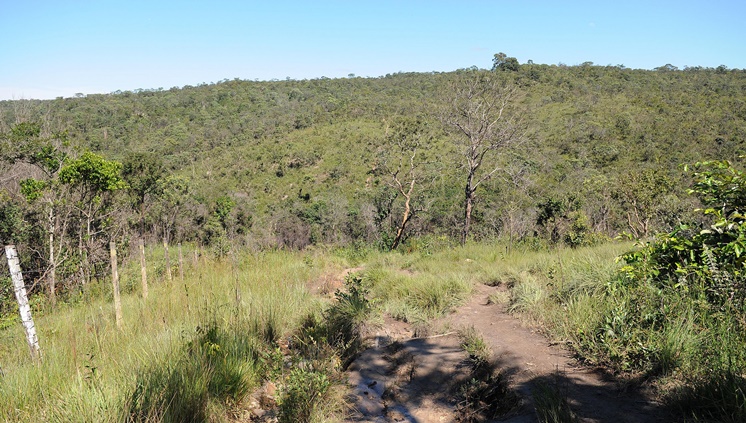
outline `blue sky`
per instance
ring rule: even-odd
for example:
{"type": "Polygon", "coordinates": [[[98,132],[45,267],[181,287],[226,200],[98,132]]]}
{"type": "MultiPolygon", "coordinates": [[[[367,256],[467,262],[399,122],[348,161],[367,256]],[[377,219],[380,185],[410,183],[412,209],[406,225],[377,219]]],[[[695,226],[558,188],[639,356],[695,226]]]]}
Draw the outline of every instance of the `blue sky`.
{"type": "Polygon", "coordinates": [[[368,1],[280,0],[268,1],[144,1],[0,0],[0,99],[45,98],[138,89],[171,88],[236,78],[254,80],[359,76],[378,76],[401,71],[447,71],[474,66],[490,68],[493,54],[503,52],[524,62],[574,65],[586,62],[650,69],[661,65],[746,68],[746,2],[742,0],[716,1],[607,1],[457,0],[403,1],[386,0],[368,1]]]}

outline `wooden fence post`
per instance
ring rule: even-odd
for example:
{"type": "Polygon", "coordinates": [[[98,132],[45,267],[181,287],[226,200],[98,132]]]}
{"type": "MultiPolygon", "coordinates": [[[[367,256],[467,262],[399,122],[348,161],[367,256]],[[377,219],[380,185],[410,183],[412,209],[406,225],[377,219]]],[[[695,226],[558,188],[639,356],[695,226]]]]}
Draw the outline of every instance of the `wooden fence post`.
{"type": "Polygon", "coordinates": [[[183,264],[183,262],[182,247],[180,242],[178,245],[178,256],[179,272],[180,280],[183,284],[184,279],[183,264]]]}
{"type": "Polygon", "coordinates": [[[117,262],[116,245],[114,241],[110,241],[110,253],[112,273],[112,278],[113,290],[116,324],[117,328],[121,329],[122,325],[122,311],[119,288],[119,279],[117,266],[117,262]]]}
{"type": "Polygon", "coordinates": [[[142,238],[140,238],[139,243],[140,261],[141,271],[142,293],[143,300],[147,300],[148,294],[147,273],[146,266],[145,253],[144,242],[142,238]]]}
{"type": "Polygon", "coordinates": [[[14,245],[5,246],[6,255],[16,298],[19,305],[19,311],[26,334],[27,341],[30,349],[32,358],[36,360],[41,357],[41,352],[35,327],[32,317],[31,310],[28,300],[27,294],[23,280],[18,254],[14,245]]]}
{"type": "Polygon", "coordinates": [[[168,245],[166,238],[164,238],[163,241],[164,253],[166,272],[167,281],[170,282],[172,281],[172,277],[170,263],[168,245]]]}
{"type": "Polygon", "coordinates": [[[55,290],[56,280],[56,269],[57,265],[55,261],[54,246],[55,221],[54,214],[54,207],[50,207],[49,212],[48,224],[49,258],[49,273],[47,277],[48,289],[48,294],[53,307],[56,303],[56,294],[55,290]]]}

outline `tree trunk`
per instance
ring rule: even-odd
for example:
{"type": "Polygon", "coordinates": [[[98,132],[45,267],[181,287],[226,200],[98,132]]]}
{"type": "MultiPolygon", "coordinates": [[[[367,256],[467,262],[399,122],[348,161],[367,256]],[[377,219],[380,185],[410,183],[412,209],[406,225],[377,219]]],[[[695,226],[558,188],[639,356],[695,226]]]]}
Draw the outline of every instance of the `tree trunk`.
{"type": "Polygon", "coordinates": [[[18,256],[16,249],[14,245],[6,245],[5,250],[15,294],[19,307],[20,317],[26,333],[27,342],[30,348],[32,359],[36,360],[41,357],[41,353],[28,299],[23,279],[18,256]]]}
{"type": "Polygon", "coordinates": [[[465,245],[467,240],[470,226],[472,210],[473,206],[473,194],[467,192],[467,197],[466,195],[465,203],[464,224],[462,232],[461,244],[465,245]]]}
{"type": "Polygon", "coordinates": [[[143,238],[144,234],[144,221],[145,221],[144,217],[145,209],[145,205],[144,200],[145,202],[144,195],[140,200],[140,225],[139,223],[140,238],[143,238]]]}
{"type": "Polygon", "coordinates": [[[465,196],[464,221],[461,240],[461,245],[465,245],[467,240],[470,227],[474,196],[475,189],[473,186],[474,171],[471,170],[467,178],[467,182],[465,188],[465,196]]]}
{"type": "Polygon", "coordinates": [[[391,250],[395,250],[398,246],[404,233],[405,227],[410,217],[411,210],[410,203],[410,197],[406,197],[405,205],[405,209],[402,218],[401,222],[397,231],[397,233],[392,245],[391,250]]]}
{"type": "Polygon", "coordinates": [[[79,264],[78,268],[80,280],[81,285],[85,285],[86,283],[84,268],[83,261],[84,261],[83,244],[83,228],[81,224],[78,229],[78,253],[79,257],[78,258],[79,264]]]}
{"type": "Polygon", "coordinates": [[[91,223],[92,204],[89,208],[88,214],[86,216],[86,239],[84,251],[85,251],[85,260],[83,261],[84,265],[85,273],[86,283],[92,279],[92,271],[90,262],[91,246],[92,239],[91,234],[91,223]]]}

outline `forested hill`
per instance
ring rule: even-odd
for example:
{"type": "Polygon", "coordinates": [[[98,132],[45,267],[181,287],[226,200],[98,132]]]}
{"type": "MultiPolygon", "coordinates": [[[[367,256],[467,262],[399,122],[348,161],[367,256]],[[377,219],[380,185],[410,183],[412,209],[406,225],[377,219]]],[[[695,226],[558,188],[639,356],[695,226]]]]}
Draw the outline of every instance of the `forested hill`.
{"type": "MultiPolygon", "coordinates": [[[[682,214],[689,202],[681,164],[721,158],[740,163],[746,137],[746,71],[722,67],[677,69],[669,65],[651,71],[587,64],[575,66],[529,64],[495,67],[493,71],[465,69],[447,73],[397,73],[378,78],[317,79],[258,82],[237,79],[180,88],[120,92],[43,101],[0,101],[5,155],[31,138],[57,141],[53,148],[64,151],[66,164],[88,150],[123,166],[124,184],[110,196],[111,209],[99,223],[101,231],[129,239],[142,230],[146,237],[200,242],[212,245],[239,242],[264,247],[361,242],[389,244],[402,217],[403,199],[384,166],[393,135],[410,120],[415,122],[427,158],[412,200],[413,210],[404,238],[427,234],[452,238],[459,233],[463,212],[465,174],[464,158],[452,141],[460,135],[443,123],[443,115],[451,106],[448,99],[460,81],[481,75],[518,87],[511,106],[523,125],[522,142],[489,157],[488,168],[500,163],[500,169],[477,189],[471,238],[501,236],[578,244],[625,231],[642,237],[688,217],[682,214]],[[38,124],[40,131],[18,131],[19,122],[38,124]],[[53,134],[66,130],[66,143],[53,134]]],[[[30,203],[20,195],[19,180],[37,174],[11,160],[4,161],[1,195],[5,205],[3,242],[34,243],[34,222],[44,220],[37,203],[30,203]]]]}

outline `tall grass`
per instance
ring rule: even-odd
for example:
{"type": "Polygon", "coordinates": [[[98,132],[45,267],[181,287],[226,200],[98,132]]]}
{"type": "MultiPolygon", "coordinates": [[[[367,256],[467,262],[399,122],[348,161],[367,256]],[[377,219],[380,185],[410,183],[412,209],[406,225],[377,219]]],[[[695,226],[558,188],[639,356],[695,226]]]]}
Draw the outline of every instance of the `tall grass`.
{"type": "Polygon", "coordinates": [[[220,260],[202,259],[195,268],[189,259],[185,280],[159,281],[153,258],[163,254],[157,247],[151,252],[150,297],[144,302],[139,295],[139,269],[134,263],[122,266],[124,327],[117,331],[108,282],[93,283],[52,310],[36,299],[34,310],[44,359],[38,364],[31,361],[20,324],[0,329],[0,421],[209,421],[230,414],[233,407],[240,407],[247,394],[268,377],[278,377],[286,384],[282,417],[318,420],[332,391],[327,382],[363,346],[363,330],[380,311],[415,324],[446,315],[467,298],[476,283],[510,287],[509,309],[534,322],[552,339],[563,342],[588,362],[605,365],[617,372],[628,372],[663,381],[660,386],[681,386],[669,393],[670,403],[693,416],[737,422],[746,412],[746,403],[743,399],[746,333],[740,311],[715,310],[682,290],[670,290],[620,279],[615,258],[632,247],[630,243],[616,243],[585,248],[544,251],[516,248],[508,249],[498,242],[448,248],[435,245],[409,253],[387,253],[359,248],[351,252],[317,249],[302,254],[282,252],[237,253],[220,260]],[[311,295],[306,287],[348,266],[351,261],[363,268],[330,307],[311,295]],[[304,373],[286,374],[277,353],[280,341],[297,332],[303,335],[294,338],[304,373]],[[306,380],[316,388],[303,391],[306,380]],[[309,415],[302,404],[314,404],[309,415]]]}
{"type": "Polygon", "coordinates": [[[369,285],[373,297],[380,302],[380,306],[383,310],[396,318],[413,323],[423,322],[446,315],[465,299],[472,290],[472,283],[466,274],[453,271],[420,272],[400,267],[401,263],[384,265],[375,262],[365,271],[364,278],[365,283],[369,285]]]}
{"type": "MultiPolygon", "coordinates": [[[[557,297],[574,300],[579,296],[595,297],[605,289],[605,284],[618,266],[614,262],[614,258],[629,248],[631,244],[610,244],[583,249],[562,249],[550,251],[534,251],[528,248],[523,249],[515,247],[509,250],[503,243],[495,242],[445,248],[438,250],[430,249],[423,253],[406,254],[396,253],[371,255],[363,277],[370,285],[373,296],[381,301],[385,311],[401,319],[411,321],[426,320],[442,316],[451,311],[469,295],[474,285],[480,283],[491,285],[504,284],[511,288],[511,309],[539,321],[545,320],[545,307],[556,302],[557,297]]],[[[564,310],[558,309],[552,313],[558,319],[564,315],[564,310]]]]}
{"type": "MultiPolygon", "coordinates": [[[[266,252],[257,254],[241,253],[231,260],[203,260],[194,268],[190,259],[183,284],[176,276],[172,282],[155,279],[158,273],[149,268],[150,292],[147,302],[142,300],[136,287],[122,297],[124,327],[117,331],[112,305],[107,299],[107,283],[88,288],[80,294],[84,299],[35,317],[44,359],[38,364],[31,362],[20,325],[0,331],[0,359],[3,375],[0,380],[0,421],[121,421],[123,415],[137,421],[154,421],[171,415],[170,421],[178,421],[187,414],[204,417],[204,413],[240,401],[260,377],[257,356],[260,347],[294,330],[306,314],[322,307],[308,292],[305,286],[333,265],[329,259],[282,252],[266,252]],[[91,295],[96,290],[105,293],[101,298],[91,295]],[[175,405],[176,398],[184,401],[183,407],[175,405]],[[186,414],[178,414],[177,407],[186,414]]],[[[123,266],[124,286],[139,284],[139,269],[132,264],[123,266]],[[136,274],[135,282],[128,282],[136,274]]]]}

